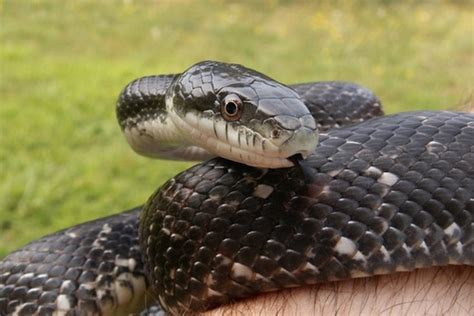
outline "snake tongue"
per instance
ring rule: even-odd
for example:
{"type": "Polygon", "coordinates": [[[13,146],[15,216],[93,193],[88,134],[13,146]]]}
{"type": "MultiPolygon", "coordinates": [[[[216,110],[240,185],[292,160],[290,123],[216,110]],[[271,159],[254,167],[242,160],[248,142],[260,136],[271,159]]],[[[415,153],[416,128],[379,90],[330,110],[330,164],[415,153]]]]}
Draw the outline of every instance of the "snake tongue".
{"type": "Polygon", "coordinates": [[[296,154],[287,158],[296,166],[299,167],[303,174],[305,179],[308,183],[314,182],[315,178],[312,168],[309,166],[301,154],[296,154]]]}

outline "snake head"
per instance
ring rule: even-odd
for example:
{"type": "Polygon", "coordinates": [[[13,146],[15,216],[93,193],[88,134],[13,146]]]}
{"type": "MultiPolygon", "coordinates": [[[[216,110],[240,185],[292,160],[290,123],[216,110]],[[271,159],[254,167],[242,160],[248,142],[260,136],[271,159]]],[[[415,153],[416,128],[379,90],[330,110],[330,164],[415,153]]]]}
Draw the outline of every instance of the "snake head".
{"type": "Polygon", "coordinates": [[[166,107],[170,118],[184,139],[215,155],[256,167],[269,168],[292,167],[295,156],[305,158],[315,150],[318,139],[318,132],[315,120],[304,103],[295,91],[265,75],[237,64],[230,64],[212,61],[204,61],[194,65],[177,77],[166,92],[166,107]]]}

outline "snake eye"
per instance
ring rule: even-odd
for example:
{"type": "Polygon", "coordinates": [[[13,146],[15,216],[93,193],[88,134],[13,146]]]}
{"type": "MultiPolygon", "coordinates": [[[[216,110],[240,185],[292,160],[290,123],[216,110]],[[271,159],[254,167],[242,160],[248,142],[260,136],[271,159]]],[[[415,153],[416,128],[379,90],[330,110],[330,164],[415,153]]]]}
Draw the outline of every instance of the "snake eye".
{"type": "Polygon", "coordinates": [[[241,115],[242,106],[242,102],[240,98],[236,95],[234,94],[230,94],[225,97],[222,103],[221,108],[221,113],[226,121],[235,121],[239,119],[241,115]]]}

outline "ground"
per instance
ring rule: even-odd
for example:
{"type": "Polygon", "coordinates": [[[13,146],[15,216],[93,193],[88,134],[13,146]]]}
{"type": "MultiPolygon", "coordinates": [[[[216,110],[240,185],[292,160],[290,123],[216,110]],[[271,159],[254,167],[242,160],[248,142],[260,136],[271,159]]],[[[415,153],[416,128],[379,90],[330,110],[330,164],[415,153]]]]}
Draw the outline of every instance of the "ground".
{"type": "Polygon", "coordinates": [[[197,61],[209,59],[240,63],[263,72],[284,83],[324,80],[344,80],[357,82],[372,89],[382,100],[388,113],[419,109],[459,109],[466,106],[474,93],[474,38],[472,5],[462,1],[405,2],[388,1],[318,1],[313,3],[282,1],[235,2],[219,1],[57,1],[11,1],[0,1],[0,192],[0,258],[29,241],[67,226],[123,210],[142,203],[164,181],[192,164],[152,160],[140,157],[128,147],[116,122],[114,108],[116,98],[123,86],[132,79],[148,74],[179,72],[197,61]]]}

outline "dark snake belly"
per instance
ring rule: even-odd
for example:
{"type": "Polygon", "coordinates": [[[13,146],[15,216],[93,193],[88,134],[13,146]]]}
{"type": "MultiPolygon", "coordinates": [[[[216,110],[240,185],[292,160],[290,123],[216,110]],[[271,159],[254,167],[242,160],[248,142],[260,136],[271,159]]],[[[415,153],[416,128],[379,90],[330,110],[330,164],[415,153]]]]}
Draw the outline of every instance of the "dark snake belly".
{"type": "MultiPolygon", "coordinates": [[[[474,115],[450,112],[414,112],[372,119],[356,125],[332,130],[321,136],[318,150],[306,160],[306,175],[299,167],[269,170],[258,169],[218,158],[199,164],[168,181],[146,204],[139,235],[138,226],[140,208],[73,227],[33,242],[0,261],[0,314],[51,314],[55,312],[75,314],[95,313],[112,314],[133,312],[137,306],[154,304],[157,298],[165,310],[174,313],[204,310],[235,299],[287,287],[448,264],[474,265],[474,115]]],[[[313,96],[312,113],[320,111],[320,126],[343,125],[380,114],[380,109],[359,112],[336,107],[349,104],[347,94],[338,104],[337,91],[332,97],[333,102],[326,102],[333,90],[318,90],[321,86],[292,86],[305,100],[305,93],[313,96]]],[[[351,105],[353,109],[363,108],[359,103],[351,105]]]]}

